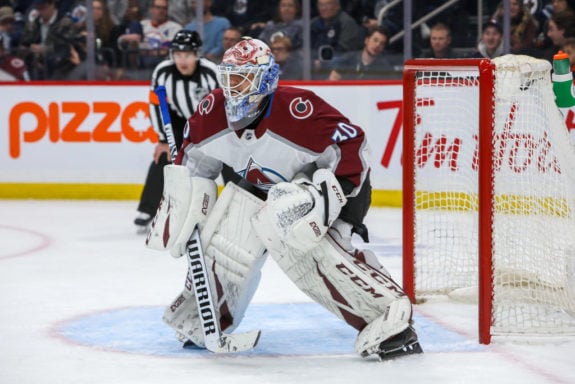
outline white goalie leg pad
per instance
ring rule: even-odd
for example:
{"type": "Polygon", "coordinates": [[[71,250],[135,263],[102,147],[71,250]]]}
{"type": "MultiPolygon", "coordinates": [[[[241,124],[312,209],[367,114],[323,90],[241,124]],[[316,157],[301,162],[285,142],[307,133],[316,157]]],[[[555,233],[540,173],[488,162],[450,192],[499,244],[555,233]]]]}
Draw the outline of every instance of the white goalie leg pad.
{"type": "Polygon", "coordinates": [[[217,186],[214,180],[198,177],[190,177],[188,169],[184,166],[171,164],[164,167],[164,187],[163,196],[146,241],[146,245],[150,248],[160,250],[169,250],[173,257],[179,257],[185,253],[185,246],[195,226],[202,227],[217,199],[217,186]]]}
{"type": "Polygon", "coordinates": [[[178,332],[178,339],[190,340],[199,347],[205,347],[201,325],[199,318],[197,305],[191,285],[191,281],[188,277],[186,281],[186,288],[173,301],[165,310],[163,316],[163,321],[178,332]]]}
{"type": "Polygon", "coordinates": [[[387,270],[379,261],[374,253],[370,250],[364,249],[360,252],[351,244],[352,234],[352,225],[337,218],[328,231],[330,235],[338,244],[342,249],[351,255],[361,260],[373,268],[379,271],[389,277],[391,276],[387,270]]]}
{"type": "MultiPolygon", "coordinates": [[[[222,331],[231,332],[239,325],[259,283],[261,275],[260,269],[265,261],[265,247],[250,227],[250,219],[261,207],[263,201],[232,183],[227,183],[200,233],[212,295],[217,315],[222,331]]],[[[164,321],[181,334],[199,346],[204,346],[203,336],[196,303],[194,297],[191,278],[187,277],[185,290],[164,312],[164,321]]]]}
{"type": "Polygon", "coordinates": [[[358,335],[354,347],[355,351],[364,357],[377,353],[380,345],[384,341],[400,333],[409,327],[411,320],[412,308],[410,300],[406,297],[391,302],[387,307],[384,313],[369,323],[358,335]]]}
{"type": "Polygon", "coordinates": [[[265,238],[276,239],[288,243],[291,247],[304,252],[308,251],[317,245],[325,235],[347,201],[342,189],[334,174],[326,169],[320,169],[314,173],[312,182],[302,181],[287,183],[279,183],[270,188],[267,201],[259,215],[265,224],[259,231],[265,238]],[[269,232],[264,234],[263,230],[269,232]]]}
{"type": "MultiPolygon", "coordinates": [[[[372,267],[360,259],[345,251],[329,234],[320,242],[318,246],[307,252],[302,252],[277,239],[270,241],[264,237],[262,239],[272,257],[293,282],[305,293],[328,310],[361,332],[356,343],[356,351],[361,354],[377,345],[382,341],[399,333],[410,325],[412,310],[410,301],[401,288],[385,273],[378,269],[372,267]]],[[[252,221],[255,231],[260,232],[261,224],[259,213],[252,221]]]]}

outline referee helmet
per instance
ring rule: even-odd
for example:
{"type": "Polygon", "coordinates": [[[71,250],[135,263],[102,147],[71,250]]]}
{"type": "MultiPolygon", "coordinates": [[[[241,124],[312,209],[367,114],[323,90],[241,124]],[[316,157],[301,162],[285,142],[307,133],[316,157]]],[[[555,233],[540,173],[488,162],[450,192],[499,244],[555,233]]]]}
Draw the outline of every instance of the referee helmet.
{"type": "Polygon", "coordinates": [[[172,40],[171,45],[171,51],[197,51],[201,47],[203,43],[200,36],[198,32],[183,29],[177,32],[172,40]]]}

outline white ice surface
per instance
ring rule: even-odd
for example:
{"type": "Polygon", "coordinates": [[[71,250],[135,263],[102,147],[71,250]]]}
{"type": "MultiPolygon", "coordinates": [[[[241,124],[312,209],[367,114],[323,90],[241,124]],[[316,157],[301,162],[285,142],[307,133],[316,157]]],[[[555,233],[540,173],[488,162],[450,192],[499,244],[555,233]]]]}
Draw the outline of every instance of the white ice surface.
{"type": "MultiPolygon", "coordinates": [[[[476,310],[473,305],[441,301],[416,306],[416,327],[426,353],[382,363],[372,359],[362,359],[353,353],[353,331],[339,331],[330,315],[314,319],[275,311],[275,307],[316,308],[286,277],[270,258],[264,266],[262,281],[252,304],[260,313],[250,318],[249,309],[245,320],[252,329],[265,316],[281,316],[268,324],[262,330],[261,348],[253,353],[223,356],[181,349],[169,330],[156,316],[181,290],[185,272],[185,260],[144,248],[144,237],[136,235],[132,223],[135,213],[136,202],[70,201],[34,201],[0,200],[0,384],[185,383],[232,383],[236,384],[277,383],[470,383],[575,383],[575,339],[566,337],[555,339],[537,338],[521,341],[496,340],[489,346],[478,346],[476,330],[476,310]],[[307,355],[300,351],[337,342],[340,332],[345,344],[307,355]],[[317,330],[318,338],[302,339],[295,337],[299,329],[317,330]],[[270,354],[265,349],[276,341],[286,346],[270,354]],[[93,338],[78,340],[88,330],[93,338]],[[153,319],[138,319],[140,312],[153,319]],[[106,323],[101,317],[116,314],[106,323]],[[122,343],[136,349],[127,351],[122,343]]],[[[397,280],[401,279],[401,216],[399,210],[373,208],[367,218],[372,241],[370,245],[397,280]]]]}

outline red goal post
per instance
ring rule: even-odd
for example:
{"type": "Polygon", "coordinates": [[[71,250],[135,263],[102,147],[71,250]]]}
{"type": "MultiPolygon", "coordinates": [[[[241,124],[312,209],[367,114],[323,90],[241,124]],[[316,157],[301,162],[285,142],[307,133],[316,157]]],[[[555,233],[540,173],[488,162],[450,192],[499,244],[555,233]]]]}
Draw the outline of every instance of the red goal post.
{"type": "Polygon", "coordinates": [[[487,59],[409,60],[404,64],[403,89],[404,109],[403,164],[403,282],[407,294],[415,303],[435,295],[475,298],[478,302],[478,324],[479,342],[489,344],[493,335],[575,334],[575,151],[571,145],[564,121],[554,103],[548,62],[524,56],[507,55],[492,61],[487,59]]]}

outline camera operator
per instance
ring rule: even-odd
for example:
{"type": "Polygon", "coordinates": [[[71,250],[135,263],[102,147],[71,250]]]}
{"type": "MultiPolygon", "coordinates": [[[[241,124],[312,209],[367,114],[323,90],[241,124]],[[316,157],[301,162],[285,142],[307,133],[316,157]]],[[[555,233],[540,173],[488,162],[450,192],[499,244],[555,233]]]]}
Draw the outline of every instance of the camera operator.
{"type": "Polygon", "coordinates": [[[344,52],[362,49],[361,34],[361,28],[350,15],[342,10],[339,0],[317,0],[317,6],[319,15],[311,20],[311,42],[312,54],[317,56],[313,58],[314,72],[319,73],[321,78],[326,78],[325,73],[322,77],[321,73],[328,69],[324,63],[328,62],[334,58],[335,56],[344,52]]]}

